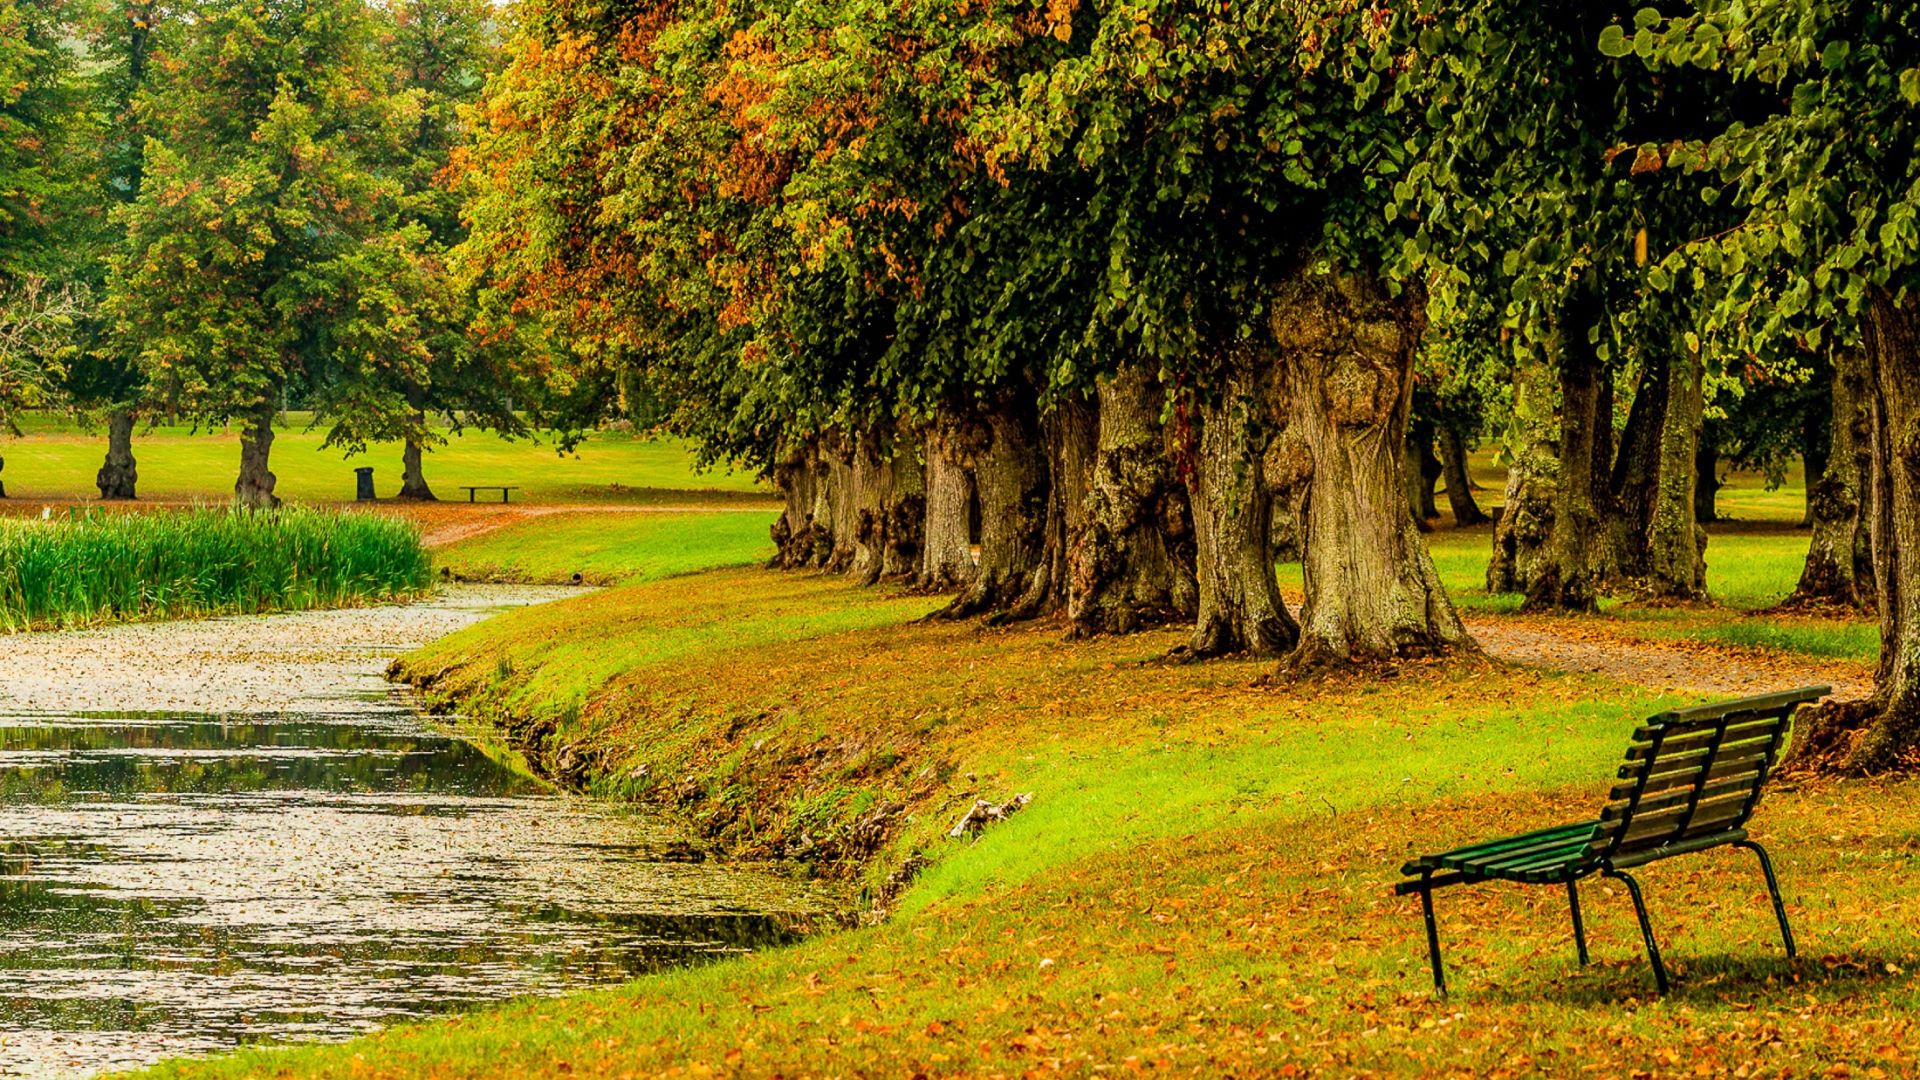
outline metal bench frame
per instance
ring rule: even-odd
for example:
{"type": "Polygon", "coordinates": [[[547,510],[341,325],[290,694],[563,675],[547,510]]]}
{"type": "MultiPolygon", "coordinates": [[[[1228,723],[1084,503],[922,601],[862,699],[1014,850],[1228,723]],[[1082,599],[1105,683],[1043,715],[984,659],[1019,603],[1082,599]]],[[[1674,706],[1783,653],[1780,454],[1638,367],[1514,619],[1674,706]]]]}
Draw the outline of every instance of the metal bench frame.
{"type": "Polygon", "coordinates": [[[1637,730],[1600,818],[1476,844],[1407,862],[1395,894],[1421,896],[1435,992],[1445,996],[1446,986],[1432,896],[1434,890],[1456,884],[1501,880],[1532,884],[1565,884],[1579,963],[1589,962],[1577,882],[1595,874],[1623,882],[1631,897],[1660,994],[1671,987],[1639,883],[1626,871],[1664,858],[1726,846],[1746,848],[1758,855],[1789,959],[1798,954],[1771,861],[1763,846],[1749,838],[1745,827],[1784,744],[1795,709],[1829,694],[1830,687],[1818,686],[1660,713],[1637,730]]]}

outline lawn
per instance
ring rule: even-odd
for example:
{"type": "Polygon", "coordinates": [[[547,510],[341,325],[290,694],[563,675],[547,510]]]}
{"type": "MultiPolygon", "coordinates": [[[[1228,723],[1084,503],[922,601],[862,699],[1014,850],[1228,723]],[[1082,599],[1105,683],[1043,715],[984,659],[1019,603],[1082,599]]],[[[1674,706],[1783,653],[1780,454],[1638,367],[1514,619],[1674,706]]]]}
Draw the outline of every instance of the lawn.
{"type": "Polygon", "coordinates": [[[1175,631],[1067,645],[1055,625],[993,630],[914,621],[936,602],[814,575],[728,570],[619,587],[495,619],[439,643],[407,662],[416,679],[535,740],[534,760],[592,762],[580,779],[593,791],[675,809],[720,853],[785,856],[845,882],[860,907],[884,901],[893,917],[780,950],[564,999],[516,1004],[346,1043],[174,1064],[164,1077],[411,1077],[731,1075],[999,1075],[1163,1068],[1200,1076],[1282,1072],[1490,1075],[1591,1072],[1596,1075],[1907,1073],[1920,1066],[1912,1021],[1920,943],[1910,917],[1920,900],[1920,782],[1778,785],[1753,826],[1775,852],[1805,958],[1784,960],[1751,857],[1724,852],[1661,863],[1643,875],[1678,990],[1656,1002],[1624,894],[1590,884],[1586,906],[1596,965],[1577,968],[1558,891],[1492,887],[1450,891],[1439,899],[1455,996],[1430,998],[1417,907],[1389,894],[1400,861],[1423,850],[1592,813],[1636,720],[1671,701],[1599,679],[1468,662],[1405,665],[1396,678],[1275,682],[1265,661],[1159,665],[1175,631]],[[1001,800],[1029,790],[1033,805],[972,843],[942,837],[975,797],[1001,800]]]}
{"type": "Polygon", "coordinates": [[[435,550],[436,561],[453,575],[466,580],[560,583],[572,582],[576,573],[586,585],[649,580],[707,569],[765,563],[774,553],[769,531],[776,512],[718,510],[694,512],[611,511],[567,512],[536,516],[435,550]]]}
{"type": "MultiPolygon", "coordinates": [[[[514,501],[538,504],[601,503],[687,503],[699,492],[698,501],[764,501],[771,493],[751,475],[727,471],[701,471],[688,447],[679,441],[608,432],[593,435],[570,454],[559,454],[549,439],[505,440],[489,432],[467,431],[432,449],[424,461],[428,483],[443,500],[466,500],[458,485],[515,485],[514,501]]],[[[21,438],[0,436],[1,480],[12,498],[19,501],[97,499],[93,481],[106,449],[103,436],[45,416],[29,418],[21,438]]],[[[200,431],[178,426],[137,431],[135,445],[142,500],[227,502],[238,467],[239,439],[237,432],[200,431]]],[[[355,494],[355,466],[374,466],[377,492],[386,497],[397,491],[400,479],[400,447],[396,444],[375,444],[366,454],[346,458],[337,450],[320,448],[325,432],[307,429],[308,417],[295,413],[274,441],[271,463],[281,498],[303,501],[349,501],[355,494]]]]}

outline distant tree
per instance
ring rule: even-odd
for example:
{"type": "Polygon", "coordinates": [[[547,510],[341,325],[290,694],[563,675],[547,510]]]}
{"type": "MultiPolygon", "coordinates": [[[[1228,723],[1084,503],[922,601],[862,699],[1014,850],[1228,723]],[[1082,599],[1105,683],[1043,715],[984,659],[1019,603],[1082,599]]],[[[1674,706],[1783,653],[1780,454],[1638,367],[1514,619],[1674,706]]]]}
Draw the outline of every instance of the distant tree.
{"type": "Polygon", "coordinates": [[[512,409],[517,341],[486,338],[469,330],[474,314],[471,291],[449,269],[449,253],[465,239],[461,200],[449,170],[465,136],[465,113],[479,98],[496,56],[493,6],[485,0],[400,0],[376,9],[378,50],[396,117],[396,136],[386,153],[368,155],[382,172],[399,182],[393,224],[401,230],[406,246],[393,252],[390,284],[405,296],[403,322],[389,325],[397,347],[384,363],[347,366],[313,387],[313,401],[329,425],[326,444],[359,453],[370,440],[403,443],[401,498],[433,500],[423,469],[424,451],[443,439],[433,422],[441,419],[457,430],[470,424],[516,435],[526,427],[512,409]]]}
{"type": "Polygon", "coordinates": [[[274,419],[291,385],[323,386],[360,379],[364,370],[420,355],[409,264],[417,245],[392,219],[401,185],[375,168],[394,131],[369,10],[360,0],[295,0],[263,7],[243,0],[208,0],[182,27],[180,48],[161,56],[138,107],[152,119],[139,196],[116,217],[128,235],[126,251],[114,260],[108,289],[115,331],[136,352],[154,402],[195,420],[241,425],[241,466],[234,497],[244,505],[277,504],[269,461],[274,419]]]}

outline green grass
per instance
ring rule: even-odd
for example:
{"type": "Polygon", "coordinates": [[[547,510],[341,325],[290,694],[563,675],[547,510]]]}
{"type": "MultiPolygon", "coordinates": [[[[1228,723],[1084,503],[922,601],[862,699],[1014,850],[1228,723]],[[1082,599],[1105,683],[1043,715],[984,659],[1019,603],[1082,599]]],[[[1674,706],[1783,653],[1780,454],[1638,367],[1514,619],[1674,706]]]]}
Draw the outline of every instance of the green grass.
{"type": "Polygon", "coordinates": [[[763,563],[774,553],[768,531],[775,513],[718,511],[698,513],[608,511],[542,515],[436,550],[436,561],[461,579],[563,584],[577,574],[588,584],[650,580],[707,569],[763,563]]]}
{"type": "Polygon", "coordinates": [[[878,896],[893,869],[925,860],[888,921],[777,950],[553,1001],[519,1003],[332,1046],[256,1052],[159,1070],[166,1077],[415,1078],[700,1075],[990,1075],[1144,1069],[1196,1075],[1691,1073],[1912,1073],[1919,942],[1897,913],[1920,901],[1920,783],[1777,786],[1754,823],[1778,861],[1806,960],[1783,961],[1755,866],[1742,852],[1687,857],[1642,872],[1678,991],[1654,1004],[1625,894],[1598,881],[1584,889],[1596,965],[1575,967],[1559,891],[1510,887],[1449,890],[1439,900],[1455,995],[1429,997],[1417,905],[1389,894],[1398,864],[1413,853],[1592,814],[1638,718],[1674,702],[1602,680],[1470,663],[1408,664],[1396,679],[1273,680],[1267,662],[1157,665],[1178,631],[1066,644],[1053,626],[995,629],[910,622],[930,604],[817,576],[735,570],[628,586],[494,619],[407,661],[412,671],[481,713],[550,720],[546,749],[567,746],[602,764],[594,788],[676,808],[712,843],[735,854],[784,854],[843,869],[878,896]],[[1033,805],[971,843],[941,837],[974,798],[999,799],[1033,791],[1033,805]]]}
{"type": "Polygon", "coordinates": [[[0,520],[0,631],[86,626],[108,622],[327,607],[417,594],[431,587],[431,563],[414,525],[388,516],[288,508],[272,512],[206,509],[133,515],[74,510],[49,519],[0,520]]]}
{"type": "MultiPolygon", "coordinates": [[[[608,432],[593,435],[573,453],[561,456],[549,442],[525,439],[509,441],[487,432],[467,431],[432,449],[424,461],[428,483],[443,500],[466,500],[458,485],[514,485],[516,503],[673,503],[765,499],[770,493],[751,474],[698,470],[692,451],[681,441],[608,432]]],[[[97,499],[93,481],[105,452],[104,435],[77,430],[71,423],[44,416],[27,418],[24,438],[0,437],[1,480],[16,500],[97,499]]],[[[151,501],[229,500],[239,461],[238,434],[176,426],[135,432],[140,496],[151,501]]],[[[289,425],[276,436],[271,463],[281,498],[315,502],[353,499],[355,466],[374,466],[377,491],[388,497],[397,491],[401,472],[398,444],[375,444],[364,454],[346,458],[337,450],[321,448],[324,431],[307,429],[309,417],[291,413],[289,425]]]]}

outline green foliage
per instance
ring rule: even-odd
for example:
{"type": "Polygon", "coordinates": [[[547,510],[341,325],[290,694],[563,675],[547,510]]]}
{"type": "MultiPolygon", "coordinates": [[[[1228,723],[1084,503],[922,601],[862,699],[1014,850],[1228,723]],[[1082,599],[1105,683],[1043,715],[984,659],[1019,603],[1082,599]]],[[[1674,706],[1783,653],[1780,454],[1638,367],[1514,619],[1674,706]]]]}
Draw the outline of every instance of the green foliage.
{"type": "Polygon", "coordinates": [[[363,368],[414,362],[420,357],[413,310],[423,290],[412,234],[392,221],[387,205],[399,195],[398,184],[377,169],[375,149],[390,137],[396,103],[383,100],[371,15],[361,0],[311,0],[262,8],[240,0],[207,0],[183,28],[178,52],[165,56],[138,108],[153,118],[139,196],[116,217],[128,234],[127,250],[113,262],[109,306],[120,334],[137,353],[156,403],[189,416],[219,421],[278,407],[290,383],[329,384],[363,368]]]}
{"type": "Polygon", "coordinates": [[[413,595],[431,587],[432,568],[415,526],[401,520],[378,515],[288,509],[267,514],[233,509],[135,514],[75,512],[53,520],[0,520],[0,631],[92,625],[106,622],[327,607],[413,595]]]}

